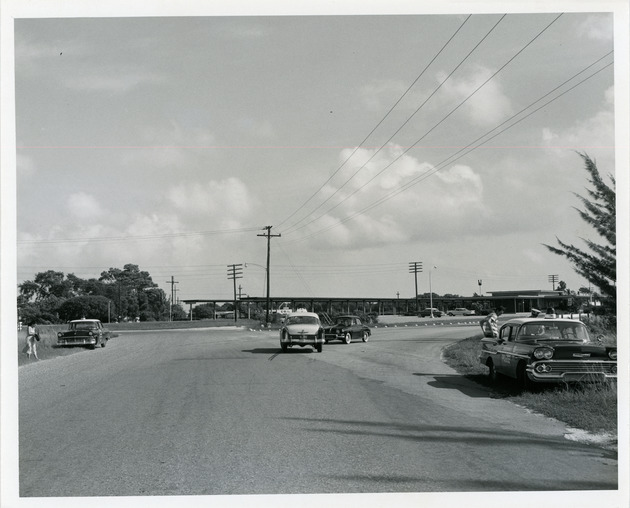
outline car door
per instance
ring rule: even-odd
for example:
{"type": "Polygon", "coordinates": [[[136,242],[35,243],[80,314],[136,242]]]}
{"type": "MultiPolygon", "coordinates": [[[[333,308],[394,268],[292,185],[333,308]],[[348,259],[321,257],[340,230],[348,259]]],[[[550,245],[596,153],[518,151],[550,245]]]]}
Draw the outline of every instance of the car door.
{"type": "Polygon", "coordinates": [[[358,318],[354,317],[353,317],[351,322],[351,326],[350,331],[353,339],[359,337],[360,333],[360,322],[358,318]]]}
{"type": "Polygon", "coordinates": [[[499,337],[497,343],[497,353],[495,363],[495,367],[498,372],[505,374],[510,370],[511,360],[513,353],[514,345],[515,331],[511,325],[507,324],[499,329],[499,337]]]}

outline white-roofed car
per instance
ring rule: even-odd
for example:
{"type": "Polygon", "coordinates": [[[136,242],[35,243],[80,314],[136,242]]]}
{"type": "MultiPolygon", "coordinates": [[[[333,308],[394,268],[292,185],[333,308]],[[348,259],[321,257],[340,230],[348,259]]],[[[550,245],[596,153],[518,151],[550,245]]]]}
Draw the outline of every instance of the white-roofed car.
{"type": "Polygon", "coordinates": [[[315,313],[302,310],[287,315],[280,330],[280,346],[285,353],[290,347],[297,346],[310,346],[321,353],[324,342],[324,331],[319,316],[315,313]]]}
{"type": "Polygon", "coordinates": [[[598,340],[592,340],[585,325],[577,319],[546,318],[519,318],[510,320],[501,326],[498,338],[482,338],[481,343],[482,349],[479,358],[480,362],[488,367],[490,379],[495,382],[499,374],[516,379],[523,388],[536,383],[553,383],[598,382],[617,379],[617,346],[607,345],[598,340]]]}
{"type": "Polygon", "coordinates": [[[96,319],[83,319],[79,320],[74,320],[69,322],[67,330],[58,333],[57,346],[70,346],[85,345],[94,350],[99,345],[104,348],[107,342],[111,337],[111,332],[103,326],[100,320],[96,319]]]}
{"type": "Polygon", "coordinates": [[[466,308],[454,308],[456,309],[452,309],[447,312],[448,316],[470,316],[475,315],[475,311],[474,310],[470,310],[466,308]]]}

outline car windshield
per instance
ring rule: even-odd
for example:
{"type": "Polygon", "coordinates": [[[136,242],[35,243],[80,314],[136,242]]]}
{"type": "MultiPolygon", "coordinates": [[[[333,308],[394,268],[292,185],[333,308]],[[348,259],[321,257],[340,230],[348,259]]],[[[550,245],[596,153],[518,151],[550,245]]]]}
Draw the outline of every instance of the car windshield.
{"type": "Polygon", "coordinates": [[[310,324],[314,325],[318,324],[318,319],[313,316],[291,316],[287,318],[286,323],[287,325],[302,324],[310,324]]]}
{"type": "Polygon", "coordinates": [[[580,322],[565,322],[539,321],[541,322],[528,323],[522,326],[517,336],[516,340],[527,340],[531,339],[542,340],[556,340],[577,341],[586,342],[590,340],[586,327],[580,322]]]}
{"type": "Polygon", "coordinates": [[[97,327],[96,323],[90,322],[86,322],[88,323],[73,323],[70,325],[70,329],[73,330],[92,330],[97,328],[97,327]]]}

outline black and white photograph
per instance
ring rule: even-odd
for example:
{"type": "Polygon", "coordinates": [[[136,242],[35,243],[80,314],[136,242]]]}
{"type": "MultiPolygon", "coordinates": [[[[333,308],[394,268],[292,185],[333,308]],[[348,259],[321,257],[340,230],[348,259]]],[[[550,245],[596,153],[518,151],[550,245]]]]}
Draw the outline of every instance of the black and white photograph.
{"type": "Polygon", "coordinates": [[[1,403],[1,507],[91,506],[446,507],[615,507],[629,504],[628,421],[630,78],[629,0],[487,1],[264,2],[1,0],[1,403]]]}

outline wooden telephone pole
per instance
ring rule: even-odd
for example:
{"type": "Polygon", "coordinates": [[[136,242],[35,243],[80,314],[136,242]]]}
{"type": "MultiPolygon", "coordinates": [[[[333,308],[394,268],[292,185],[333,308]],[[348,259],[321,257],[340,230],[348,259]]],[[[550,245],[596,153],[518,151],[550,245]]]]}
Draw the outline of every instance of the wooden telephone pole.
{"type": "Polygon", "coordinates": [[[271,235],[271,228],[274,226],[267,226],[262,229],[267,231],[263,234],[258,234],[257,236],[267,238],[267,267],[266,271],[267,279],[267,284],[266,307],[266,318],[265,323],[267,326],[269,322],[270,302],[270,239],[273,237],[281,237],[281,234],[271,235]]]}

